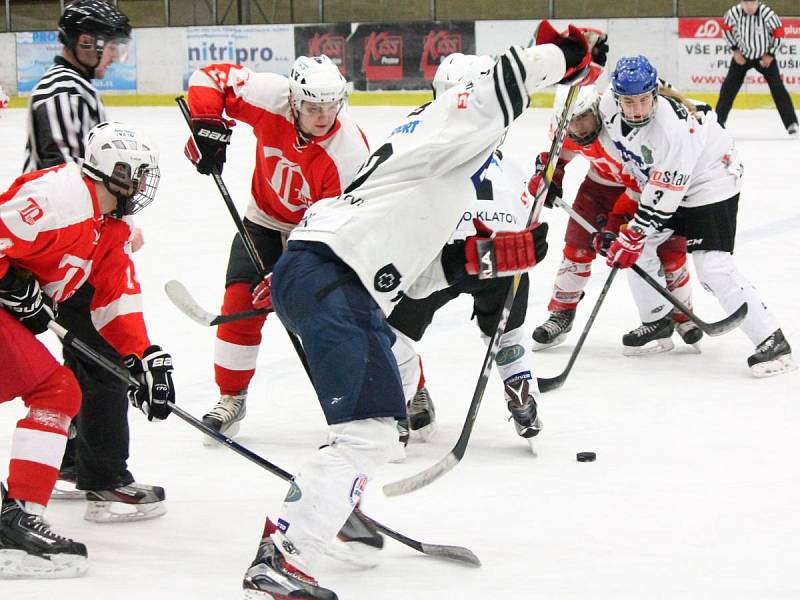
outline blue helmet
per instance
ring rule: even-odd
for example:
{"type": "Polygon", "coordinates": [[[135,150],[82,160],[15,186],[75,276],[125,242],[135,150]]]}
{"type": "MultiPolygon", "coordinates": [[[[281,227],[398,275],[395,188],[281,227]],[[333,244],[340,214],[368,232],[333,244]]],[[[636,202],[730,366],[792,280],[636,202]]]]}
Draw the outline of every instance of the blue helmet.
{"type": "Polygon", "coordinates": [[[643,55],[632,57],[624,57],[619,59],[611,76],[612,87],[616,96],[634,96],[656,91],[658,84],[657,71],[643,55]]]}

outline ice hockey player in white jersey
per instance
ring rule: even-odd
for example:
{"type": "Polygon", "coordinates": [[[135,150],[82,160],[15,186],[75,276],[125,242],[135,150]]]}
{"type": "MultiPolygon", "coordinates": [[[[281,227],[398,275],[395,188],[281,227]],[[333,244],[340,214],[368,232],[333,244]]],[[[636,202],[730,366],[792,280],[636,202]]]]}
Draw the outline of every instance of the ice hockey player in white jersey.
{"type": "MultiPolygon", "coordinates": [[[[411,341],[419,341],[430,324],[436,311],[461,294],[473,295],[473,313],[484,339],[488,343],[494,333],[508,290],[509,278],[480,279],[477,275],[463,278],[455,284],[421,299],[403,297],[387,320],[398,335],[393,350],[396,356],[408,403],[410,430],[421,432],[423,439],[429,437],[435,424],[433,405],[427,393],[420,397],[416,386],[420,373],[420,361],[411,341]]],[[[485,227],[497,231],[519,231],[525,228],[533,199],[527,195],[526,173],[498,149],[491,156],[482,175],[473,179],[475,199],[463,216],[443,252],[463,252],[464,239],[476,234],[474,218],[485,227]]],[[[540,432],[542,424],[537,411],[538,388],[526,345],[526,336],[522,326],[527,312],[529,281],[526,272],[521,277],[509,318],[495,361],[504,384],[505,399],[517,432],[521,437],[530,440],[540,432]]],[[[473,80],[495,67],[492,57],[454,53],[445,58],[438,68],[433,80],[434,99],[456,85],[473,80]]]]}
{"type": "MultiPolygon", "coordinates": [[[[746,301],[749,312],[741,327],[757,348],[747,361],[752,373],[758,377],[778,374],[797,368],[791,358],[791,350],[774,315],[768,309],[755,288],[738,270],[732,256],[736,231],[736,220],[743,167],[730,136],[717,122],[715,113],[707,106],[691,106],[657,93],[657,72],[644,56],[620,58],[612,75],[609,88],[601,100],[600,109],[604,124],[629,169],[639,182],[641,195],[635,216],[607,250],[607,263],[625,268],[658,259],[645,243],[648,237],[671,231],[685,236],[701,285],[715,295],[723,308],[730,314],[746,301]]],[[[640,297],[650,293],[655,305],[662,302],[656,291],[642,289],[640,297]]],[[[647,286],[637,276],[629,278],[631,288],[647,286]]]]}
{"type": "Polygon", "coordinates": [[[289,239],[288,248],[269,277],[255,288],[255,298],[270,294],[276,313],[284,324],[302,338],[316,392],[332,434],[332,442],[315,453],[300,470],[274,522],[268,519],[255,561],[247,571],[243,584],[248,597],[335,599],[335,592],[321,587],[313,577],[318,562],[358,502],[370,477],[385,460],[398,435],[394,421],[406,415],[405,399],[396,362],[390,348],[395,338],[384,318],[404,296],[424,297],[466,273],[487,277],[507,275],[531,268],[546,252],[545,226],[534,226],[519,233],[479,233],[466,239],[462,256],[443,261],[443,247],[474,198],[473,175],[480,172],[508,127],[529,104],[529,92],[559,82],[583,83],[600,73],[591,62],[590,44],[580,30],[572,26],[560,35],[545,21],[540,25],[535,48],[512,47],[498,59],[491,73],[472,82],[454,87],[431,103],[413,111],[374,152],[342,195],[322,200],[310,207],[289,239]]]}

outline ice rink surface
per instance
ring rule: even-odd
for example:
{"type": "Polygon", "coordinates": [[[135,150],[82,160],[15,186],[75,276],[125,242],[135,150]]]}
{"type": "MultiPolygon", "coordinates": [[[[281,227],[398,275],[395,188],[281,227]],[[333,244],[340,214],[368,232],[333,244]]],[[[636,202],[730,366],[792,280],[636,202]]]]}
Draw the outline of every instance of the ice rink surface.
{"type": "MultiPolygon", "coordinates": [[[[539,406],[545,428],[536,441],[536,458],[509,424],[500,381],[492,376],[465,459],[450,474],[420,492],[394,499],[382,496],[381,485],[421,470],[445,455],[458,436],[485,351],[465,297],[441,310],[420,348],[439,421],[438,435],[426,445],[412,439],[405,464],[385,466],[367,490],[364,511],[393,528],[424,542],[467,545],[484,561],[480,570],[430,559],[388,539],[377,568],[362,572],[331,560],[317,576],[344,600],[437,599],[787,599],[800,597],[800,466],[800,371],[761,381],[750,376],[745,363],[754,347],[741,331],[701,341],[702,355],[677,341],[671,353],[635,358],[621,356],[621,335],[640,324],[624,278],[617,278],[565,387],[546,395],[539,406]],[[595,463],[576,463],[576,451],[597,451],[595,463]]],[[[118,598],[217,600],[240,597],[241,578],[254,555],[266,512],[276,513],[287,484],[225,449],[203,447],[199,433],[175,417],[155,425],[131,410],[132,444],[131,469],[139,481],[165,486],[169,512],[165,517],[144,523],[101,525],[84,522],[82,502],[52,502],[46,514],[56,531],[88,544],[89,575],[75,581],[0,581],[3,600],[118,598]]],[[[217,397],[212,370],[213,330],[196,325],[170,304],[163,291],[164,281],[179,278],[208,310],[218,311],[228,250],[234,228],[211,179],[198,175],[181,153],[188,131],[176,107],[109,109],[109,117],[136,125],[156,139],[161,149],[162,181],[155,203],[140,214],[147,244],[136,257],[151,339],[174,355],[179,404],[199,417],[213,405],[217,397]]],[[[800,349],[800,321],[797,317],[800,268],[800,208],[797,189],[800,142],[787,139],[775,110],[734,111],[728,122],[746,165],[735,256],[742,272],[753,281],[779,319],[790,342],[800,349]]],[[[326,439],[325,424],[311,387],[277,319],[270,318],[238,441],[292,472],[326,439]]],[[[567,217],[559,210],[544,213],[551,225],[550,254],[533,272],[528,330],[544,321],[567,217]]],[[[553,376],[562,370],[609,270],[598,261],[571,336],[565,345],[534,355],[538,376],[553,376]]],[[[550,110],[529,110],[511,130],[504,151],[532,167],[534,154],[547,148],[546,131],[550,110]]],[[[0,117],[0,171],[4,190],[21,169],[25,139],[25,110],[6,110],[0,117]]],[[[246,126],[237,126],[223,177],[241,209],[247,199],[252,168],[253,139],[246,126]]],[[[375,148],[408,108],[354,108],[350,109],[375,148]]],[[[0,477],[5,478],[12,429],[25,410],[20,400],[0,406],[0,477]]],[[[714,298],[695,285],[695,312],[708,322],[724,316],[714,298]]],[[[585,171],[585,163],[568,167],[565,197],[571,201],[585,171]]]]}

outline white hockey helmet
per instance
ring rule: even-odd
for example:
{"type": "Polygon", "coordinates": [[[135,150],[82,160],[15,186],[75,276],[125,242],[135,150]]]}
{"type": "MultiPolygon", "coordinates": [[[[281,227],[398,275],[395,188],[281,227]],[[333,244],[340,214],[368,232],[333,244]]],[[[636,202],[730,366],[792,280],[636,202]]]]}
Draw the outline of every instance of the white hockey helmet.
{"type": "MultiPolygon", "coordinates": [[[[568,129],[567,135],[579,145],[584,146],[589,144],[596,140],[602,128],[602,123],[599,114],[599,108],[600,95],[594,85],[588,85],[579,88],[578,95],[571,108],[569,118],[579,117],[591,111],[595,118],[596,126],[590,133],[583,135],[577,135],[568,129]]],[[[557,126],[558,120],[565,106],[570,87],[563,85],[557,85],[553,108],[554,112],[551,126],[553,133],[557,126]]]]}
{"type": "Polygon", "coordinates": [[[119,201],[118,208],[113,214],[117,216],[134,214],[153,201],[160,179],[160,174],[158,165],[159,153],[156,147],[143,135],[134,128],[119,122],[103,122],[91,129],[87,138],[85,158],[82,168],[89,177],[103,182],[119,201]],[[111,188],[108,184],[114,184],[118,189],[111,188]]]}
{"type": "Polygon", "coordinates": [[[432,84],[434,99],[458,84],[468,82],[491,70],[496,62],[491,56],[478,55],[467,55],[460,53],[451,53],[442,60],[436,71],[432,84]]]}
{"type": "Polygon", "coordinates": [[[301,56],[296,59],[289,74],[290,104],[296,113],[300,113],[303,102],[316,103],[332,103],[336,102],[343,104],[347,94],[347,82],[340,72],[338,67],[325,55],[311,57],[301,56]]]}

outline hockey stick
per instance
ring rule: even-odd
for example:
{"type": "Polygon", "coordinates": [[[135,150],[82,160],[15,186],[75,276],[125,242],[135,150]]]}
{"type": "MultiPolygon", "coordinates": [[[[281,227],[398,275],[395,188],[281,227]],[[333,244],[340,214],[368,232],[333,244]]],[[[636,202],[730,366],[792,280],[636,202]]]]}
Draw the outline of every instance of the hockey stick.
{"type": "MultiPolygon", "coordinates": [[[[631,268],[638,275],[657,292],[690,319],[697,324],[700,329],[711,336],[720,336],[738,327],[747,315],[748,307],[746,302],[730,315],[722,320],[710,323],[705,322],[698,317],[683,303],[637,264],[633,264],[631,268]]],[[[554,203],[567,212],[569,216],[588,232],[592,234],[596,233],[597,229],[579,214],[567,203],[557,196],[554,203]]]]}
{"type": "MultiPolygon", "coordinates": [[[[458,440],[449,453],[438,462],[427,469],[409,477],[383,485],[383,493],[388,496],[403,495],[426,486],[439,478],[456,466],[464,456],[479,409],[495,357],[499,348],[500,339],[504,332],[519,284],[520,275],[516,274],[510,283],[503,307],[498,318],[498,322],[483,361],[479,378],[458,440]]],[[[543,185],[533,204],[528,220],[528,227],[538,219],[547,190],[549,189],[566,134],[569,113],[579,91],[577,86],[571,86],[552,141],[547,164],[543,173],[543,185]]]]}
{"type": "Polygon", "coordinates": [[[620,268],[616,266],[612,268],[610,273],[587,321],[575,347],[572,352],[565,369],[557,376],[550,378],[538,378],[538,383],[540,392],[546,392],[554,390],[562,386],[569,374],[574,364],[592,325],[609,290],[613,280],[620,268]]]}
{"type": "MultiPolygon", "coordinates": [[[[265,266],[234,204],[231,196],[216,165],[212,165],[211,174],[231,216],[248,255],[259,276],[264,276],[266,272],[265,266]]],[[[305,353],[298,337],[286,328],[287,333],[308,377],[313,382],[305,353]]],[[[183,97],[179,96],[175,99],[193,136],[195,135],[191,120],[191,115],[188,105],[183,97]]]]}
{"type": "Polygon", "coordinates": [[[182,283],[176,280],[171,280],[166,282],[164,288],[167,295],[174,305],[192,320],[201,325],[208,326],[214,326],[225,323],[236,321],[266,314],[272,311],[267,311],[263,309],[255,309],[229,314],[214,315],[200,306],[182,283]]]}
{"type": "MultiPolygon", "coordinates": [[[[351,519],[361,519],[389,537],[422,553],[432,556],[451,560],[476,567],[481,566],[481,562],[473,552],[464,547],[423,543],[403,535],[372,519],[356,508],[351,519]]],[[[175,404],[170,404],[170,411],[182,420],[236,453],[287,482],[294,482],[294,476],[289,472],[270,462],[221,433],[205,425],[199,420],[175,404]]],[[[54,321],[47,325],[64,343],[81,353],[88,359],[129,385],[139,387],[140,383],[123,367],[106,358],[54,321]]]]}

